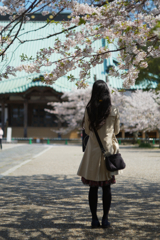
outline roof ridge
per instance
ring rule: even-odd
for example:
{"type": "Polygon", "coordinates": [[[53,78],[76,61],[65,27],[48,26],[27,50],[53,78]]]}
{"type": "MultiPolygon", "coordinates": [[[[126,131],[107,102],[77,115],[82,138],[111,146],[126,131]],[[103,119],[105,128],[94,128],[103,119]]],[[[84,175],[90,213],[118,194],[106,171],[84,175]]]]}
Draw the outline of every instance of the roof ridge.
{"type": "MultiPolygon", "coordinates": [[[[31,87],[33,87],[28,85],[31,84],[32,85],[33,83],[33,86],[38,84],[35,83],[37,82],[31,82],[33,81],[29,82],[20,86],[18,86],[12,89],[8,92],[5,93],[10,93],[16,91],[16,93],[18,89],[27,88],[23,90],[25,90],[25,91],[31,87]]],[[[24,91],[19,91],[22,92],[24,91]]]]}

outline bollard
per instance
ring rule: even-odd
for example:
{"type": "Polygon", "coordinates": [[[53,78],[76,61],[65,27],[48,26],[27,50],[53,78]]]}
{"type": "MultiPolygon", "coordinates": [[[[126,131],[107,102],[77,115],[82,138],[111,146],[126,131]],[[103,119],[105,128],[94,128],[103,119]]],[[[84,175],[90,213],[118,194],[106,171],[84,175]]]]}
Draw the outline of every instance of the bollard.
{"type": "Polygon", "coordinates": [[[29,144],[32,144],[32,139],[29,139],[29,144]]]}
{"type": "Polygon", "coordinates": [[[40,139],[38,137],[36,140],[36,143],[40,143],[40,139]]]}
{"type": "Polygon", "coordinates": [[[118,140],[119,144],[121,144],[121,139],[118,140]]]}
{"type": "Polygon", "coordinates": [[[153,146],[155,143],[155,139],[153,139],[153,146]]]}
{"type": "Polygon", "coordinates": [[[68,142],[66,138],[65,143],[65,145],[68,145],[68,142]]]}
{"type": "Polygon", "coordinates": [[[48,138],[47,140],[47,144],[50,144],[50,140],[48,138]]]}

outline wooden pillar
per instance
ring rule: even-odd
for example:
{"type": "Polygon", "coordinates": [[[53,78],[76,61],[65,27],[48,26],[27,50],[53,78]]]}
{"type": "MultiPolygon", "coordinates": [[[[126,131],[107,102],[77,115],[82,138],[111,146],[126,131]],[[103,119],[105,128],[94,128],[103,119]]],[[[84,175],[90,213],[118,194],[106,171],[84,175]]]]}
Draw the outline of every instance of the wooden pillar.
{"type": "MultiPolygon", "coordinates": [[[[62,124],[59,119],[58,124],[58,128],[59,130],[62,126],[62,124]]],[[[61,133],[57,133],[57,137],[60,138],[62,137],[62,134],[61,133]]]]}
{"type": "Polygon", "coordinates": [[[156,130],[156,138],[159,138],[159,132],[160,131],[156,130]]]}
{"type": "Polygon", "coordinates": [[[5,103],[3,101],[1,105],[2,111],[2,128],[4,132],[4,126],[5,112],[5,103]]]}
{"type": "Polygon", "coordinates": [[[142,139],[145,139],[145,132],[142,132],[142,139]]]}
{"type": "Polygon", "coordinates": [[[24,137],[27,137],[27,132],[28,118],[28,103],[26,100],[24,103],[24,137]]]}
{"type": "Polygon", "coordinates": [[[125,132],[126,131],[122,130],[122,138],[125,138],[125,132]]]}

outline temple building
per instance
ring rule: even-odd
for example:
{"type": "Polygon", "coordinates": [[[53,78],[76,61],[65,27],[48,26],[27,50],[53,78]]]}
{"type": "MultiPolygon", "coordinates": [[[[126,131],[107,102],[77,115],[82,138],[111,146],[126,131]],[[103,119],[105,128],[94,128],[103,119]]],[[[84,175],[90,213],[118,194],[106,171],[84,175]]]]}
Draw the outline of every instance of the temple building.
{"type": "MultiPolygon", "coordinates": [[[[60,126],[55,115],[47,112],[43,109],[50,107],[46,105],[49,102],[59,102],[63,93],[67,91],[71,91],[76,88],[75,82],[68,82],[66,75],[56,81],[51,85],[47,85],[40,79],[46,71],[50,71],[53,67],[43,67],[40,73],[27,74],[24,71],[16,73],[16,77],[11,77],[6,80],[0,81],[0,124],[4,130],[6,137],[6,127],[12,127],[12,137],[16,138],[31,137],[39,138],[43,137],[50,138],[55,138],[59,136],[51,129],[58,129],[60,126]]],[[[14,67],[21,65],[20,55],[35,56],[37,51],[40,49],[52,46],[56,38],[57,37],[51,37],[51,38],[34,41],[29,41],[22,44],[17,40],[14,43],[9,49],[7,56],[1,68],[9,65],[14,67]]],[[[54,23],[48,24],[44,29],[43,27],[47,20],[54,18],[51,14],[43,17],[41,14],[35,14],[31,16],[31,20],[25,23],[19,34],[22,40],[31,40],[45,37],[46,36],[62,30],[61,24],[54,23]]],[[[91,76],[88,82],[91,86],[98,78],[106,81],[113,87],[120,89],[122,89],[122,80],[114,78],[107,78],[108,70],[110,66],[117,66],[117,54],[115,51],[110,59],[105,59],[103,63],[95,67],[91,71],[91,76]]],[[[103,39],[93,43],[94,47],[98,48],[107,44],[105,40],[103,39]]],[[[56,21],[68,20],[68,13],[64,13],[57,16],[56,21]]],[[[1,16],[0,25],[6,25],[8,20],[9,23],[8,16],[1,16]]],[[[78,138],[77,131],[68,134],[61,137],[74,138],[78,138]]],[[[78,81],[79,75],[79,68],[71,72],[78,81]]],[[[130,137],[130,133],[125,133],[122,130],[118,137],[130,137]]],[[[153,132],[149,135],[154,138],[158,137],[158,132],[153,132]]],[[[55,53],[52,57],[54,62],[59,57],[55,53]]],[[[60,34],[58,38],[62,39],[64,38],[64,34],[60,34]]],[[[115,48],[115,45],[110,44],[111,49],[115,48]]],[[[142,86],[137,87],[142,89],[142,86]]]]}

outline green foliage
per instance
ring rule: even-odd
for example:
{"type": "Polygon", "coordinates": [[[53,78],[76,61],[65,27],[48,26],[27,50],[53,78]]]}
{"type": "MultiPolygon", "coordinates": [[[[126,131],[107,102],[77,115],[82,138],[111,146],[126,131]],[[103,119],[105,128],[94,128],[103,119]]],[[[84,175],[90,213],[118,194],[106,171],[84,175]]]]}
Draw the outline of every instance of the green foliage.
{"type": "Polygon", "coordinates": [[[57,24],[56,25],[60,23],[60,21],[50,20],[50,24],[51,23],[57,24]]]}
{"type": "Polygon", "coordinates": [[[124,89],[119,89],[118,92],[126,92],[126,90],[124,89]]]}
{"type": "Polygon", "coordinates": [[[47,20],[47,23],[50,23],[50,19],[47,18],[46,22],[47,20]]]}
{"type": "Polygon", "coordinates": [[[78,24],[79,25],[85,24],[87,22],[82,18],[80,18],[80,20],[78,24]]]}
{"type": "Polygon", "coordinates": [[[42,75],[38,75],[40,76],[35,78],[31,81],[34,82],[38,82],[36,81],[44,82],[44,76],[42,75]]]}
{"type": "MultiPolygon", "coordinates": [[[[148,65],[148,67],[146,68],[140,68],[139,66],[139,70],[140,70],[138,78],[136,80],[136,85],[142,84],[145,83],[145,85],[146,85],[146,81],[148,82],[148,86],[146,86],[146,89],[147,90],[148,90],[152,87],[152,83],[155,82],[158,84],[160,83],[160,57],[156,58],[149,57],[144,61],[147,61],[148,65]]],[[[139,50],[143,50],[144,51],[148,54],[148,47],[153,45],[152,44],[151,42],[148,42],[146,46],[139,46],[139,50]]],[[[160,46],[159,42],[155,42],[154,46],[155,48],[159,48],[160,46]]],[[[160,90],[160,86],[156,88],[158,89],[156,90],[160,90]]]]}
{"type": "Polygon", "coordinates": [[[139,68],[140,72],[138,78],[136,80],[136,85],[139,85],[141,82],[142,84],[147,80],[148,82],[148,87],[147,85],[146,89],[150,89],[152,84],[152,82],[157,82],[158,85],[157,90],[159,89],[160,91],[160,58],[152,58],[148,59],[148,67],[146,68],[139,68]]]}
{"type": "Polygon", "coordinates": [[[113,40],[111,41],[109,36],[105,37],[105,39],[106,39],[108,44],[113,43],[113,40]]]}
{"type": "Polygon", "coordinates": [[[35,59],[31,56],[32,57],[29,57],[25,54],[23,52],[21,56],[20,54],[21,61],[24,61],[22,62],[27,61],[33,60],[35,59]]]}
{"type": "Polygon", "coordinates": [[[139,145],[140,148],[153,148],[152,144],[143,142],[142,141],[139,145]]]}
{"type": "Polygon", "coordinates": [[[141,140],[139,138],[137,141],[138,146],[139,145],[141,144],[141,140]]]}
{"type": "Polygon", "coordinates": [[[156,90],[160,90],[160,83],[158,83],[156,90]]]}
{"type": "Polygon", "coordinates": [[[50,20],[48,17],[46,21],[49,25],[49,23],[53,23],[57,25],[57,24],[62,23],[60,21],[50,20]]]}
{"type": "Polygon", "coordinates": [[[75,80],[74,75],[71,74],[67,76],[67,79],[72,82],[73,81],[75,80]]]}
{"type": "Polygon", "coordinates": [[[160,28],[160,21],[157,21],[157,23],[154,28],[153,27],[150,31],[151,34],[155,33],[153,32],[157,30],[160,28]]]}

